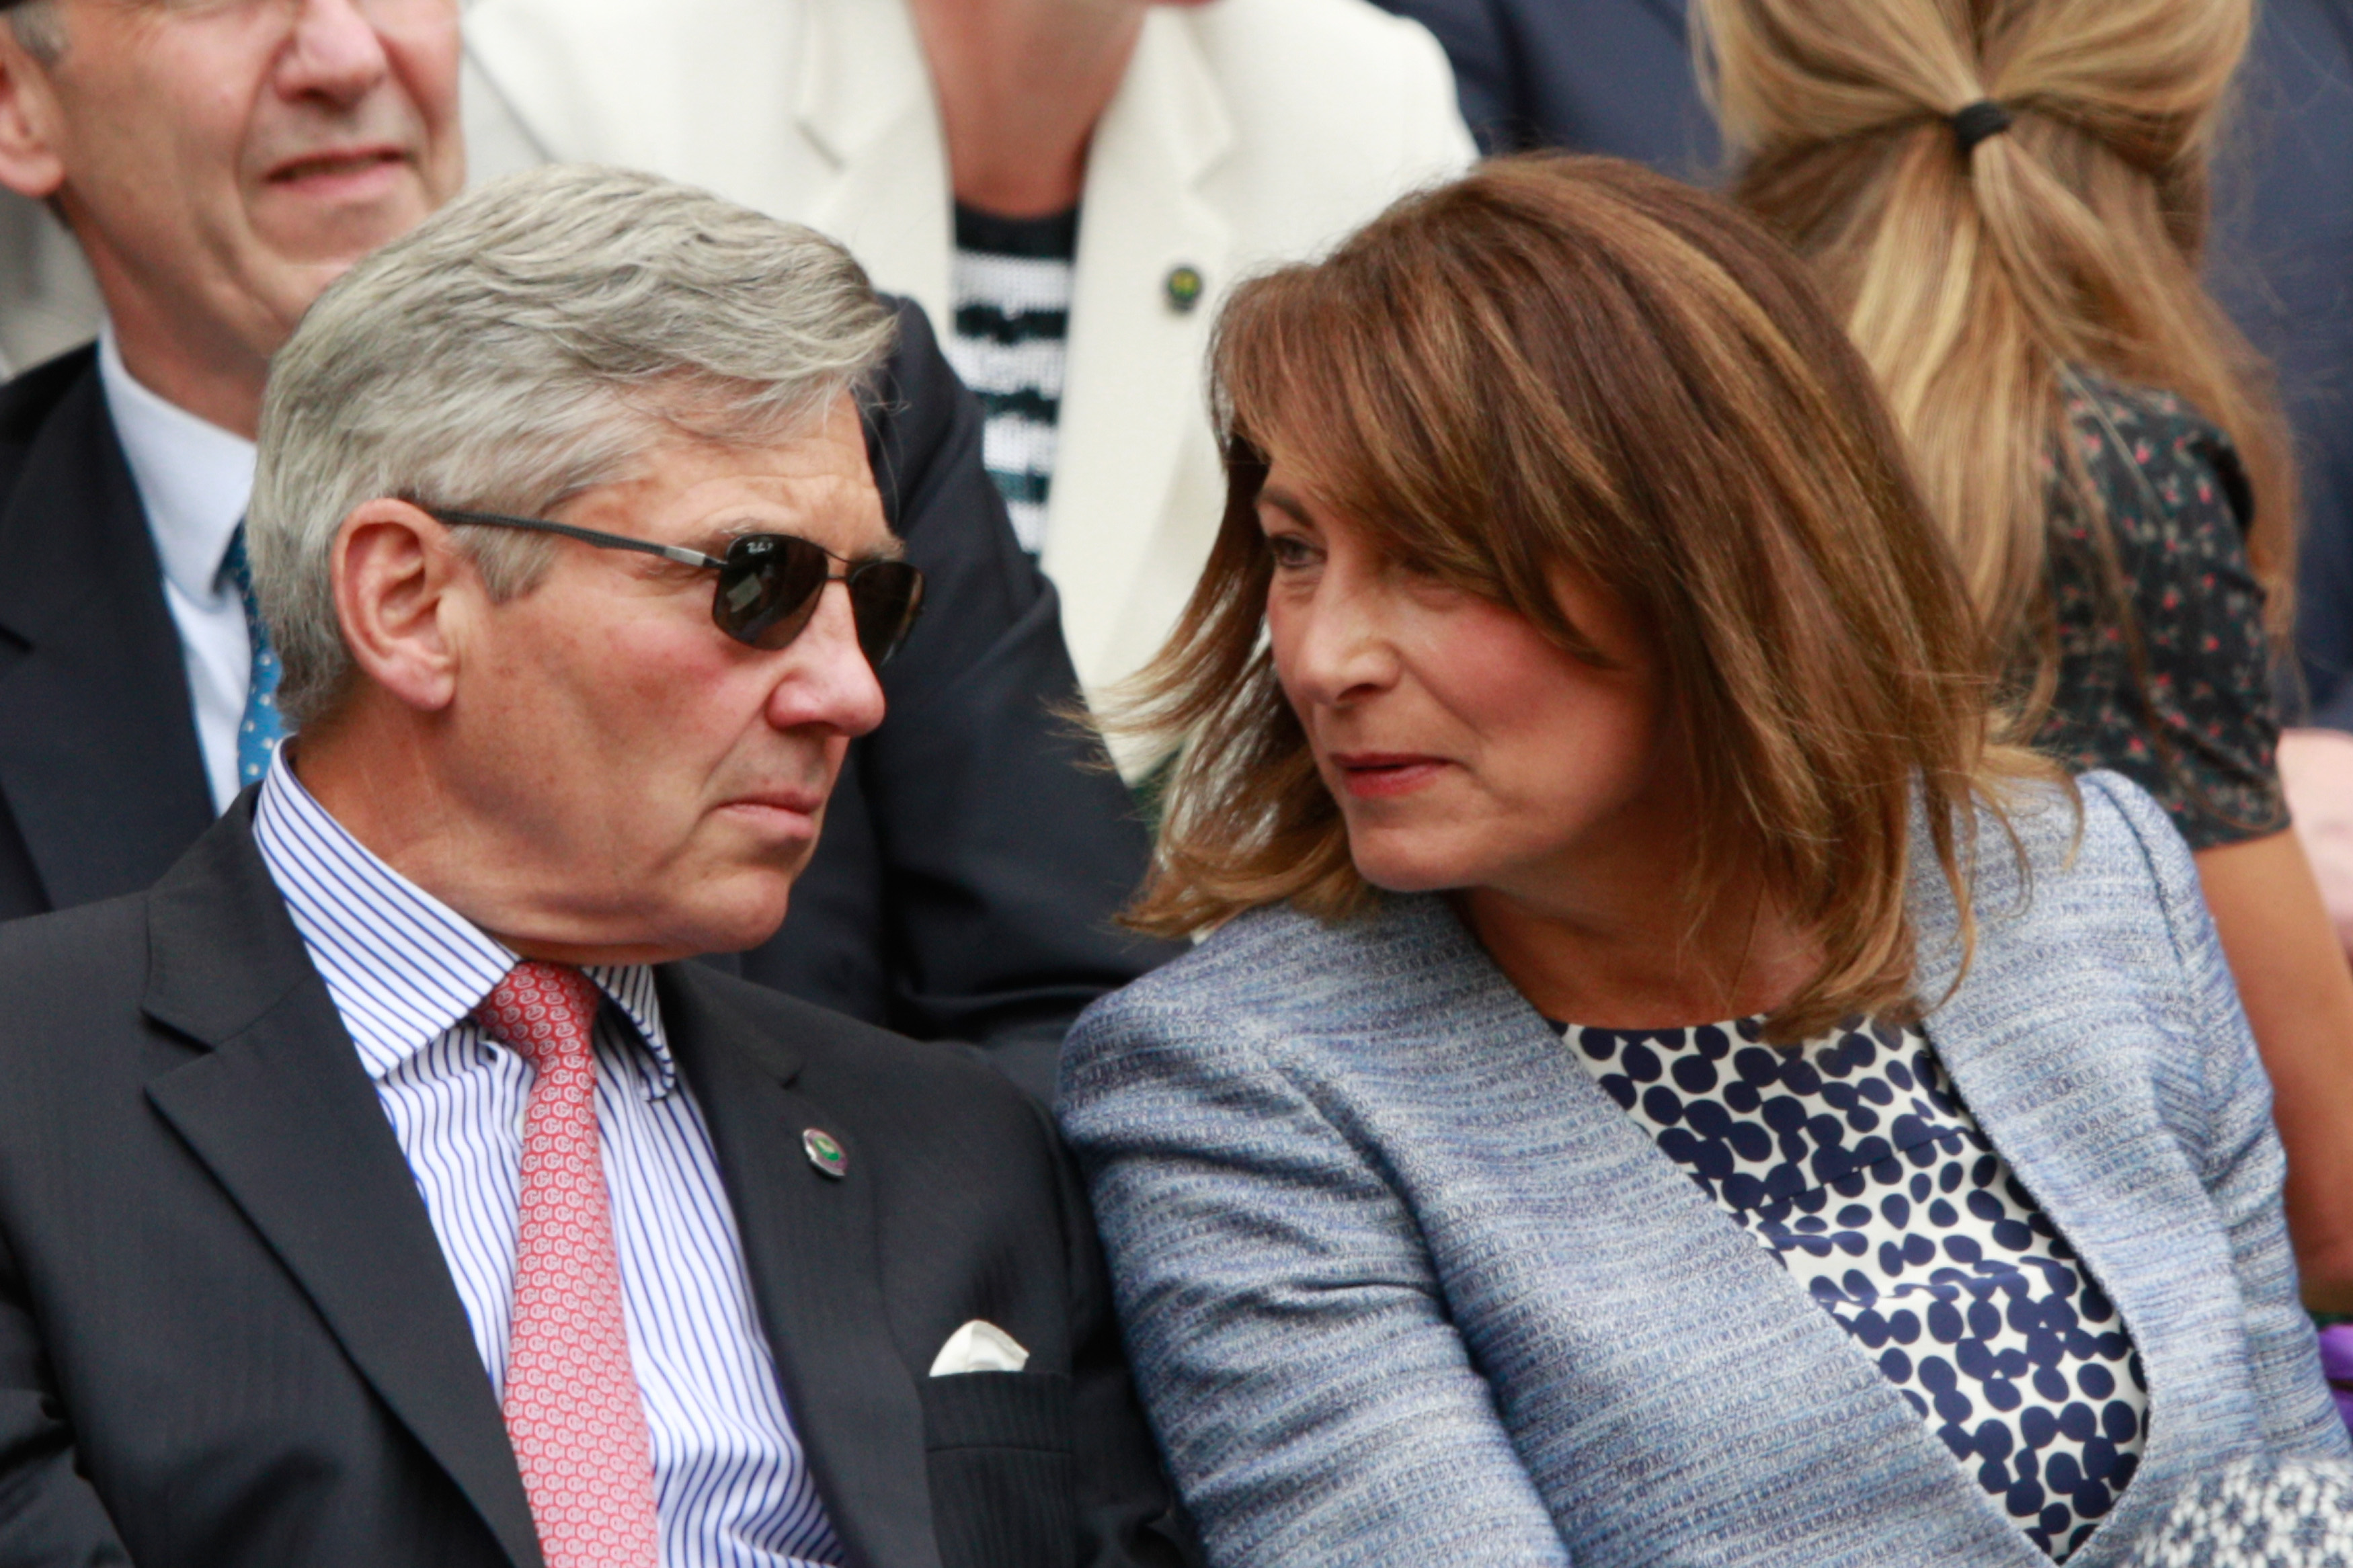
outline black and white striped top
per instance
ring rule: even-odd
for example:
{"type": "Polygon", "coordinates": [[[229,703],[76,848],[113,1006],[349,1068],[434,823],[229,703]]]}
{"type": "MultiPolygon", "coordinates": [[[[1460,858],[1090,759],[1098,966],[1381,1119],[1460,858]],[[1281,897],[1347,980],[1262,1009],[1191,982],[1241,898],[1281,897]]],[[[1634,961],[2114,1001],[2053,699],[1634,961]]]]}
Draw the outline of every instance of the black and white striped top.
{"type": "Polygon", "coordinates": [[[1044,218],[1013,219],[957,205],[955,218],[956,249],[952,281],[955,323],[944,347],[954,368],[980,398],[985,411],[984,463],[1006,500],[1015,531],[1023,548],[1035,556],[1044,548],[1047,501],[1055,462],[1057,425],[1063,386],[1078,219],[1077,208],[1044,218]]]}

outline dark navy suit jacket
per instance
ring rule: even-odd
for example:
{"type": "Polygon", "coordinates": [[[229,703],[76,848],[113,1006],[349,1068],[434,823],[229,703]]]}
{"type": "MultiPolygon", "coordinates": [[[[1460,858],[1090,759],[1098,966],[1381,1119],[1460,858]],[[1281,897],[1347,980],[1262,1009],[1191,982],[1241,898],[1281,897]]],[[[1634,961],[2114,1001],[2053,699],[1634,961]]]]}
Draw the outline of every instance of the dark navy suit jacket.
{"type": "Polygon", "coordinates": [[[1387,9],[1419,21],[1439,39],[1455,70],[1463,117],[1487,153],[1558,146],[1633,159],[1672,174],[1706,183],[1722,161],[1713,118],[1697,92],[1687,39],[1684,0],[1377,0],[1387,9]]]}
{"type": "Polygon", "coordinates": [[[2236,123],[2217,161],[2217,234],[2210,267],[2211,285],[2258,349],[2274,362],[2298,442],[2306,499],[2296,640],[2313,721],[2353,730],[2353,0],[2265,0],[2249,67],[2242,71],[2236,123]]]}
{"type": "MultiPolygon", "coordinates": [[[[541,1568],[543,1559],[507,1433],[427,1214],[380,1101],[254,844],[249,791],[149,891],[0,926],[0,1566],[138,1564],[144,1568],[541,1568]]],[[[688,963],[655,971],[670,1044],[708,1127],[765,1342],[847,1563],[879,1568],[1181,1568],[1190,1549],[1130,1389],[1090,1213],[1043,1108],[960,1049],[921,1045],[688,963]],[[1031,1352],[1022,1372],[928,1376],[938,1346],[973,1318],[997,1324],[1031,1352]],[[815,1170],[800,1148],[809,1128],[826,1129],[847,1152],[839,1176],[815,1170]]]]}
{"type": "MultiPolygon", "coordinates": [[[[1124,787],[1062,714],[1080,703],[1052,588],[1018,548],[980,458],[981,413],[947,364],[921,310],[900,305],[901,342],[866,412],[867,443],[890,521],[927,576],[926,614],[883,678],[889,713],[881,730],[853,744],[817,852],[776,939],[720,965],[798,997],[907,1035],[981,1042],[1008,1073],[1042,1096],[1050,1091],[1060,1036],[1086,1003],[1141,973],[1171,951],[1120,933],[1111,920],[1145,870],[1149,845],[1124,787]]],[[[161,568],[88,348],[34,369],[0,389],[0,921],[146,889],[213,820],[176,631],[163,595],[161,568]]]]}

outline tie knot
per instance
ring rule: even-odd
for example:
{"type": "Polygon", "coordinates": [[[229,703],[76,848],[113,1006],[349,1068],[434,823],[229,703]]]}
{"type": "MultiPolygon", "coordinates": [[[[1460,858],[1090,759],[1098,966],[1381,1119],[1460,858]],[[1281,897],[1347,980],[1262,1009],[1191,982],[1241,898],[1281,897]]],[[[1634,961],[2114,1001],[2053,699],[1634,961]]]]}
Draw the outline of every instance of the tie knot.
{"type": "Polygon", "coordinates": [[[506,1043],[536,1069],[549,1064],[587,1060],[591,1047],[591,1031],[602,999],[598,988],[579,968],[528,959],[515,964],[472,1013],[483,1030],[506,1043]]]}

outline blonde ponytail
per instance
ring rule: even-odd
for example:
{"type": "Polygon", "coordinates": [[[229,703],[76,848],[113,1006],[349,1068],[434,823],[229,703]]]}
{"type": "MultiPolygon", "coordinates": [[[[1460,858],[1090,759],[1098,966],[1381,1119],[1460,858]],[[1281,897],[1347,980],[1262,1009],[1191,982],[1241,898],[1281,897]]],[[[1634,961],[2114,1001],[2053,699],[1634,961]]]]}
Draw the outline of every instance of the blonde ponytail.
{"type": "Polygon", "coordinates": [[[2289,439],[2259,361],[2203,289],[2199,273],[2208,216],[2207,169],[2230,79],[2252,31],[2252,0],[1696,0],[1703,68],[1740,162],[1734,195],[1810,258],[1909,440],[1929,504],[1952,540],[1972,597],[2010,668],[2040,647],[2038,687],[2050,684],[2046,575],[2053,458],[2094,522],[2104,521],[2069,428],[2063,382],[2073,368],[2179,395],[2238,446],[2257,500],[2248,547],[2281,639],[2290,617],[2296,497],[2289,439]],[[1990,99],[2011,123],[1968,148],[1954,133],[1954,114],[1990,99]]]}

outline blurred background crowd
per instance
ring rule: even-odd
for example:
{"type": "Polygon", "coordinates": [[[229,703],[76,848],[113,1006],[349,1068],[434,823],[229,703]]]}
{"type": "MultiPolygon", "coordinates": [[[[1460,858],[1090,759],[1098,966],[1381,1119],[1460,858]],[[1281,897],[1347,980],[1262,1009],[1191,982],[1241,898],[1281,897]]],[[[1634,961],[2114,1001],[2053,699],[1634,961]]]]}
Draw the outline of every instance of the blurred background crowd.
{"type": "MultiPolygon", "coordinates": [[[[1141,667],[1189,591],[1220,502],[1198,377],[1208,326],[1228,287],[1254,268],[1329,242],[1416,183],[1483,155],[1546,147],[1612,154],[1717,189],[1734,168],[1698,73],[1684,0],[1380,0],[1437,42],[1385,26],[1365,4],[877,4],[819,0],[761,6],[707,0],[673,7],[468,0],[460,95],[469,181],[551,160],[588,160],[659,171],[845,238],[881,286],[919,303],[988,414],[987,461],[1020,545],[1060,590],[1063,633],[1084,687],[1097,692],[1141,667]]],[[[2341,930],[2353,941],[2353,16],[2339,0],[2267,0],[2210,149],[2211,230],[2200,247],[2204,281],[2266,364],[2293,431],[2300,496],[2292,637],[2274,652],[2281,715],[2301,729],[2280,756],[2298,826],[2341,930]]],[[[79,205],[71,176],[47,196],[0,192],[0,367],[25,372],[97,336],[106,303],[68,221],[79,205]]],[[[447,93],[389,51],[376,66],[401,96],[447,93]]],[[[404,7],[353,0],[348,20],[304,24],[366,28],[404,7]]],[[[379,89],[322,81],[277,90],[344,97],[379,89]]]]}

